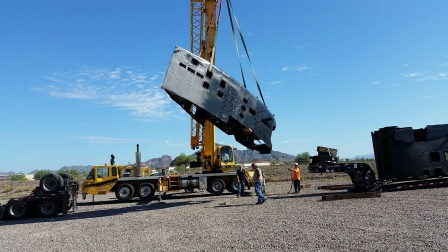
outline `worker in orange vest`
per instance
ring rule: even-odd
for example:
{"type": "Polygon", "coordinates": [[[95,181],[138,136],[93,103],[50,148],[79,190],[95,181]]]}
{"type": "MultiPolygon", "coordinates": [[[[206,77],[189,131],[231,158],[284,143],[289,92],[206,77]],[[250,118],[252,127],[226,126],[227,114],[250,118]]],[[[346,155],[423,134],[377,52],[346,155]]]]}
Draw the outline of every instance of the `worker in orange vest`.
{"type": "Polygon", "coordinates": [[[295,163],[294,166],[295,166],[294,170],[288,168],[289,171],[293,172],[292,177],[292,178],[294,185],[295,193],[299,193],[300,191],[301,186],[300,185],[300,169],[298,163],[295,163]]]}

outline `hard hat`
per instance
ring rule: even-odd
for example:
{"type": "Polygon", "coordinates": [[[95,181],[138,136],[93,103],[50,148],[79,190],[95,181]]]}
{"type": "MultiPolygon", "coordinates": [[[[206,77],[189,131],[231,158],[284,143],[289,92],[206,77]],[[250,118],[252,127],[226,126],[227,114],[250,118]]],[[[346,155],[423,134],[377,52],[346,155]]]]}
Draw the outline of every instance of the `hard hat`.
{"type": "Polygon", "coordinates": [[[296,166],[298,166],[298,163],[293,164],[296,166]]]}

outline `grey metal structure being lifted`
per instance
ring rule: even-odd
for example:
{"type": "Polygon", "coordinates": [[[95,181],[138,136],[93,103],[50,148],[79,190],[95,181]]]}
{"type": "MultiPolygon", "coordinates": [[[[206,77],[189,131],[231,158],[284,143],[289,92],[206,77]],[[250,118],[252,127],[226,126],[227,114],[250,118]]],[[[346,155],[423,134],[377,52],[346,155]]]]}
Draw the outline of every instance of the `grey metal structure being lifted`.
{"type": "Polygon", "coordinates": [[[261,101],[260,101],[244,87],[229,75],[207,61],[180,47],[176,47],[163,82],[162,87],[171,97],[178,104],[198,122],[202,123],[206,120],[211,122],[228,135],[234,135],[236,141],[250,149],[256,150],[263,154],[268,154],[272,151],[271,135],[276,126],[276,122],[273,115],[261,101]]]}

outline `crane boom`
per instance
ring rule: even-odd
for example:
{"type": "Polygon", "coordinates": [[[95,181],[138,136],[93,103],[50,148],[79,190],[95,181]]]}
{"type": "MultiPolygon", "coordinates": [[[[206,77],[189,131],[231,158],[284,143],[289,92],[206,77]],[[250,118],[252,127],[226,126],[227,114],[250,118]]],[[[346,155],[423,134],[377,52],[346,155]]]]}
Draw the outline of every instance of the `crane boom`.
{"type": "MultiPolygon", "coordinates": [[[[218,0],[190,0],[190,51],[213,64],[215,63],[215,41],[218,29],[216,9],[217,9],[218,0]]],[[[191,118],[190,136],[192,149],[197,149],[202,146],[201,155],[202,168],[205,170],[216,170],[215,168],[218,157],[216,149],[216,138],[215,127],[208,119],[202,124],[198,123],[194,118],[191,118]]],[[[234,161],[232,148],[231,154],[232,152],[231,162],[225,165],[229,170],[233,170],[234,161]]]]}
{"type": "Polygon", "coordinates": [[[220,4],[221,0],[191,0],[190,12],[191,16],[191,48],[190,52],[176,45],[167,73],[161,87],[170,95],[170,97],[192,116],[190,132],[192,150],[203,148],[197,153],[197,160],[196,164],[200,164],[203,172],[214,172],[233,171],[235,166],[233,146],[225,145],[216,145],[215,126],[228,135],[234,135],[236,141],[250,149],[258,151],[262,154],[269,154],[272,149],[271,135],[276,126],[274,116],[261,101],[231,76],[215,66],[215,47],[221,8],[220,4]]]}

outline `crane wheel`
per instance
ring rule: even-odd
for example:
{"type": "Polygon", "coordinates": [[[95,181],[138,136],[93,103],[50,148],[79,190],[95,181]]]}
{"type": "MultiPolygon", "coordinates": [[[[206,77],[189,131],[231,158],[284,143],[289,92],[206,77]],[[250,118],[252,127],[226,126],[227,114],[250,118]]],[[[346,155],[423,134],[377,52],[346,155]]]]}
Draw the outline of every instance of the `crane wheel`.
{"type": "Polygon", "coordinates": [[[227,190],[232,193],[237,193],[238,191],[238,187],[239,187],[238,183],[238,179],[236,178],[237,177],[233,178],[230,182],[227,187],[227,190]]]}
{"type": "Polygon", "coordinates": [[[221,179],[214,179],[208,184],[207,191],[215,195],[219,195],[222,194],[225,189],[225,184],[223,180],[221,179]]]}
{"type": "Polygon", "coordinates": [[[186,188],[184,189],[186,193],[193,193],[194,192],[194,188],[186,188]]]}
{"type": "Polygon", "coordinates": [[[131,184],[123,183],[124,184],[119,184],[115,190],[116,197],[119,201],[124,202],[130,201],[133,198],[135,190],[133,186],[131,184]]]}
{"type": "Polygon", "coordinates": [[[155,193],[155,188],[153,184],[149,183],[143,183],[139,185],[138,192],[137,192],[140,199],[143,200],[151,200],[155,193]]]}

